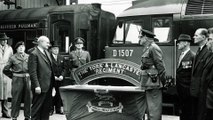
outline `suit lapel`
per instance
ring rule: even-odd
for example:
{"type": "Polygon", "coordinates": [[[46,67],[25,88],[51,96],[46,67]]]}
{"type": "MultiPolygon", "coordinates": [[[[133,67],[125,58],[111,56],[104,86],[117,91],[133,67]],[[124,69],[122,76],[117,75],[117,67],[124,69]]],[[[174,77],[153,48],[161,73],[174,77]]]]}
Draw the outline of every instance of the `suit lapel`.
{"type": "Polygon", "coordinates": [[[198,55],[196,55],[194,64],[193,69],[193,73],[194,71],[198,65],[199,65],[200,61],[207,52],[206,53],[207,49],[206,44],[204,47],[198,55]]]}
{"type": "Polygon", "coordinates": [[[209,56],[205,63],[204,68],[205,68],[212,62],[210,62],[213,58],[213,54],[209,56]]]}
{"type": "Polygon", "coordinates": [[[185,55],[181,61],[179,66],[178,67],[177,71],[182,70],[182,64],[181,66],[182,61],[185,61],[189,56],[190,58],[190,55],[191,51],[189,50],[185,55]]]}
{"type": "Polygon", "coordinates": [[[38,54],[48,65],[52,65],[51,64],[47,57],[37,48],[38,54]]]}

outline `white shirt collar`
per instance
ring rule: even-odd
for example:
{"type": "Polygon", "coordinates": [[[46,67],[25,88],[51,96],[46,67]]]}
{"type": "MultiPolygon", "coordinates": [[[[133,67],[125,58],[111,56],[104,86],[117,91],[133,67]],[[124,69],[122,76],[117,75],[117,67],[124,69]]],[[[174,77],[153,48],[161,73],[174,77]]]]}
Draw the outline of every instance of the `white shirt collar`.
{"type": "Polygon", "coordinates": [[[184,57],[188,51],[190,51],[189,47],[188,49],[182,52],[183,54],[184,57]]]}
{"type": "Polygon", "coordinates": [[[38,45],[38,49],[44,54],[45,54],[44,51],[44,49],[39,46],[38,45]]]}

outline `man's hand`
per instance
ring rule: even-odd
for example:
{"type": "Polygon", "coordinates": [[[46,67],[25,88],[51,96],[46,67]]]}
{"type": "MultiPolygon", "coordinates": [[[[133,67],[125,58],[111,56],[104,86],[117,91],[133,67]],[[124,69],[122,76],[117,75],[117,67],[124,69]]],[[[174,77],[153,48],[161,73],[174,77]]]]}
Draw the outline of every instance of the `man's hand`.
{"type": "Polygon", "coordinates": [[[63,76],[59,76],[59,81],[62,81],[63,80],[63,76]]]}
{"type": "Polygon", "coordinates": [[[40,87],[36,87],[35,90],[36,95],[37,94],[41,94],[41,88],[40,87]]]}

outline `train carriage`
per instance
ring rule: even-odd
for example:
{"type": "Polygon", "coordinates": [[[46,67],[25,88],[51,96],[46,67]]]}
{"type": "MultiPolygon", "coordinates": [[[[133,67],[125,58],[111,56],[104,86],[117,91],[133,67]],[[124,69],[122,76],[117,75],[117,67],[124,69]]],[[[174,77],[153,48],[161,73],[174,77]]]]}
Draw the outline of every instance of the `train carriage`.
{"type": "MultiPolygon", "coordinates": [[[[66,57],[69,53],[69,51],[73,48],[71,47],[74,42],[74,37],[81,37],[85,39],[85,49],[89,51],[91,55],[92,60],[104,57],[104,47],[109,43],[113,37],[114,31],[113,33],[115,22],[115,17],[112,13],[102,10],[100,4],[78,4],[80,5],[58,6],[53,6],[38,8],[19,9],[11,10],[6,10],[0,11],[0,31],[5,33],[11,38],[7,41],[13,48],[16,43],[23,40],[26,44],[26,48],[27,50],[35,46],[32,43],[37,36],[45,35],[50,38],[50,41],[58,43],[60,46],[60,51],[62,55],[66,57]]],[[[68,72],[65,79],[65,84],[73,84],[69,79],[70,74],[68,72]]],[[[68,59],[65,59],[65,62],[68,62],[68,59]]]]}
{"type": "Polygon", "coordinates": [[[112,13],[101,10],[101,4],[78,4],[80,5],[58,6],[54,6],[38,8],[19,9],[13,10],[8,10],[0,11],[0,32],[5,32],[12,40],[8,41],[14,46],[18,41],[25,41],[27,45],[27,49],[33,47],[32,41],[33,41],[35,37],[39,37],[41,35],[45,35],[49,37],[51,41],[55,41],[61,46],[59,51],[63,54],[68,54],[69,50],[69,47],[73,41],[75,37],[83,37],[86,41],[85,45],[85,49],[87,49],[91,54],[92,59],[103,58],[104,54],[103,50],[105,45],[109,43],[113,37],[113,27],[115,23],[115,17],[112,13]]]}
{"type": "MultiPolygon", "coordinates": [[[[138,44],[139,40],[138,36],[141,28],[154,32],[158,41],[156,42],[162,50],[164,54],[164,58],[166,65],[166,74],[172,77],[175,81],[176,75],[177,56],[181,53],[176,49],[176,40],[180,34],[189,34],[192,38],[197,28],[208,28],[213,27],[213,0],[143,0],[134,2],[132,6],[121,13],[117,18],[117,26],[114,38],[110,46],[106,46],[105,58],[118,58],[128,60],[136,63],[141,65],[141,52],[143,48],[138,44]]],[[[173,96],[169,95],[175,95],[175,89],[172,88],[167,91],[168,94],[163,94],[168,97],[164,97],[164,102],[170,102],[173,104],[164,104],[164,105],[173,107],[173,115],[175,112],[174,107],[176,106],[174,104],[177,99],[173,96]]],[[[194,43],[191,48],[194,51],[196,51],[197,47],[194,43]]]]}

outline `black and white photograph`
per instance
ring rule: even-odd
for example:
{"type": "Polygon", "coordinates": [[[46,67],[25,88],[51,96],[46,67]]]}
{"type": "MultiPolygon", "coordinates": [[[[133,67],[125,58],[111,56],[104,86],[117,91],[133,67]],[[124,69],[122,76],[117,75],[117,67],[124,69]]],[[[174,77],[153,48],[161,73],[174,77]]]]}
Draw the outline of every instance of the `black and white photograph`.
{"type": "Polygon", "coordinates": [[[213,120],[213,0],[0,0],[0,120],[213,120]]]}

